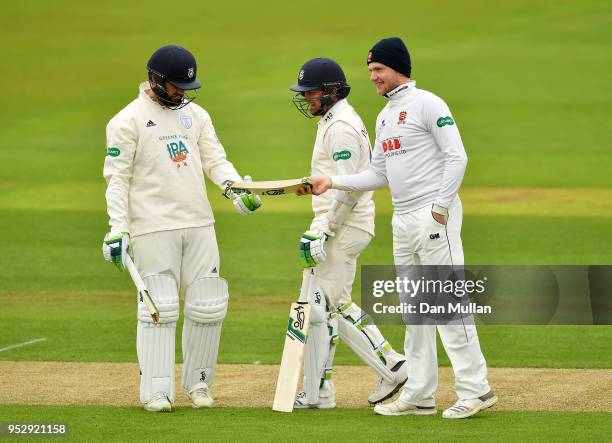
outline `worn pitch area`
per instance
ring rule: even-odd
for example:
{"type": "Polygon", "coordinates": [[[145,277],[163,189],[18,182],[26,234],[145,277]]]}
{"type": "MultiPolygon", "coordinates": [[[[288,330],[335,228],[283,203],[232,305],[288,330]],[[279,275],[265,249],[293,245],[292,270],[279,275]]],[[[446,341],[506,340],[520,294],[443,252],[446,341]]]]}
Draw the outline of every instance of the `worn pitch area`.
{"type": "MultiPolygon", "coordinates": [[[[136,363],[75,363],[53,362],[22,362],[0,361],[0,404],[45,405],[81,405],[138,406],[139,369],[136,363]]],[[[563,411],[612,411],[612,369],[489,368],[489,380],[500,400],[495,408],[500,410],[563,411]]],[[[273,365],[224,364],[218,366],[216,383],[213,389],[213,395],[218,406],[248,407],[271,407],[278,368],[273,365]]],[[[338,408],[354,408],[367,407],[367,397],[377,381],[375,374],[369,368],[361,366],[338,366],[334,371],[333,379],[336,385],[338,408]]],[[[450,406],[456,399],[453,390],[453,376],[451,368],[440,368],[439,373],[440,382],[437,397],[438,409],[450,406]]],[[[176,367],[176,405],[189,405],[189,400],[180,388],[180,365],[176,367]]]]}

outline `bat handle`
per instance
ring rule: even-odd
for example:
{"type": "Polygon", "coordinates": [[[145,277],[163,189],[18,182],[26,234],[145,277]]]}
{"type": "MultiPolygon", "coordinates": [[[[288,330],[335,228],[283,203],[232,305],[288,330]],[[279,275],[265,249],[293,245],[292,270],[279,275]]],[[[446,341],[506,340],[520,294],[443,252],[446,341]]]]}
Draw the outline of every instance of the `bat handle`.
{"type": "Polygon", "coordinates": [[[305,268],[303,271],[302,283],[299,297],[297,303],[304,304],[308,304],[309,290],[311,286],[311,279],[315,277],[315,268],[305,268]]]}

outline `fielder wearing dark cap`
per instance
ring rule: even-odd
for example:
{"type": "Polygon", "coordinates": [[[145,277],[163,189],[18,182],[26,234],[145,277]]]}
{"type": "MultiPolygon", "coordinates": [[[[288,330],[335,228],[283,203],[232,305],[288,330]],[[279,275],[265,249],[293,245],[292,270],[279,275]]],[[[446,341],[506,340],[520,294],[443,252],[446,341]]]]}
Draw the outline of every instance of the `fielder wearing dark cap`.
{"type": "MultiPolygon", "coordinates": [[[[462,223],[462,208],[458,193],[467,166],[467,156],[455,121],[446,103],[433,93],[417,88],[416,83],[411,77],[411,59],[405,44],[398,36],[381,39],[368,51],[367,60],[370,77],[379,94],[389,100],[376,120],[376,133],[370,168],[357,174],[309,177],[313,194],[318,195],[330,188],[344,191],[363,192],[390,186],[393,208],[393,246],[394,262],[398,269],[413,265],[441,265],[455,267],[464,265],[464,254],[460,235],[462,223]]],[[[458,401],[443,412],[442,417],[448,419],[466,418],[492,406],[498,401],[487,380],[487,365],[480,348],[473,316],[469,314],[454,318],[449,322],[428,323],[422,312],[406,317],[406,339],[404,348],[409,375],[400,396],[393,402],[375,405],[374,412],[381,415],[436,415],[435,396],[437,385],[436,331],[439,335],[455,372],[455,385],[458,401]]]]}
{"type": "Polygon", "coordinates": [[[408,77],[411,77],[411,61],[409,52],[404,43],[399,37],[391,37],[380,40],[369,50],[367,61],[368,66],[372,62],[378,62],[383,64],[408,77]]]}

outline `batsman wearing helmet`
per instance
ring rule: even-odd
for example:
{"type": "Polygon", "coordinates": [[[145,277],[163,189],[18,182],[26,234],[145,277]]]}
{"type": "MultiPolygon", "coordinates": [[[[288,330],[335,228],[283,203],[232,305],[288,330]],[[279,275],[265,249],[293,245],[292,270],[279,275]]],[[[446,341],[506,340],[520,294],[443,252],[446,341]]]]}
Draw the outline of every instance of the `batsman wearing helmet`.
{"type": "MultiPolygon", "coordinates": [[[[351,299],[352,286],[355,276],[357,259],[374,235],[374,221],[375,211],[371,192],[356,192],[335,191],[312,197],[314,217],[309,230],[303,234],[300,243],[300,252],[304,267],[316,267],[315,278],[319,291],[311,291],[311,318],[304,370],[304,391],[298,395],[294,406],[298,408],[335,408],[335,390],[331,379],[332,365],[338,336],[379,375],[380,379],[368,400],[370,404],[376,404],[392,396],[403,384],[407,377],[405,358],[394,350],[375,325],[368,321],[367,315],[351,299]]],[[[305,63],[300,70],[297,83],[290,88],[297,93],[292,100],[299,111],[308,118],[319,117],[311,164],[312,175],[354,174],[369,168],[371,149],[367,131],[361,119],[346,99],[350,90],[343,71],[335,61],[325,58],[315,58],[305,63]]]]}
{"type": "MultiPolygon", "coordinates": [[[[107,126],[107,152],[103,172],[107,183],[106,198],[110,229],[103,242],[103,256],[123,271],[127,254],[133,255],[138,269],[159,312],[159,323],[154,323],[143,301],[139,301],[137,311],[137,352],[141,375],[140,400],[147,411],[169,411],[174,400],[175,346],[175,331],[179,313],[179,293],[185,296],[182,342],[183,359],[182,386],[189,396],[195,408],[212,406],[213,400],[208,390],[213,385],[222,323],[227,311],[228,299],[228,284],[220,275],[220,265],[212,211],[207,196],[203,173],[224,190],[226,181],[242,180],[235,168],[228,160],[207,111],[192,102],[199,85],[195,57],[187,50],[178,46],[164,46],[155,51],[147,64],[148,82],[141,83],[139,96],[111,119],[107,126]]],[[[248,214],[260,206],[259,198],[249,193],[234,197],[234,205],[240,214],[248,214]]]]}

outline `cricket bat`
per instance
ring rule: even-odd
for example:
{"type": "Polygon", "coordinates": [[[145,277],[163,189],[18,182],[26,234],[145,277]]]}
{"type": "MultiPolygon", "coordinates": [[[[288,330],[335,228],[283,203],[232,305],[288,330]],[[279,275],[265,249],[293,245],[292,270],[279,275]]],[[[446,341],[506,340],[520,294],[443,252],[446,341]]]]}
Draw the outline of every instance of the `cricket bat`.
{"type": "Polygon", "coordinates": [[[282,412],[293,412],[299,381],[303,368],[310,318],[310,306],[308,302],[308,293],[314,270],[310,268],[304,269],[300,296],[297,302],[291,304],[281,363],[277,381],[276,390],[272,410],[282,412]]]}
{"type": "Polygon", "coordinates": [[[126,254],[125,265],[138,291],[139,300],[145,303],[154,323],[159,323],[159,313],[158,309],[153,301],[150,296],[145,284],[140,275],[129,254],[126,254]]]}
{"type": "Polygon", "coordinates": [[[305,177],[298,179],[281,180],[271,181],[239,181],[228,184],[232,192],[240,193],[241,192],[248,191],[254,194],[269,196],[287,195],[288,194],[295,193],[300,189],[309,189],[310,185],[305,177]]]}

